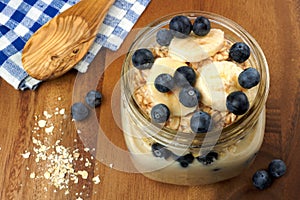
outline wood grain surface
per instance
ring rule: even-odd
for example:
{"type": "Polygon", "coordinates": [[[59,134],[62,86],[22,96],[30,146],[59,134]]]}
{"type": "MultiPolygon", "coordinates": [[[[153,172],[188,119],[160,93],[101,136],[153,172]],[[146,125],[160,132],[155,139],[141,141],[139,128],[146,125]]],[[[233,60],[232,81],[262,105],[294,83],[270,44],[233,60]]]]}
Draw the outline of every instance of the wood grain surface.
{"type": "Polygon", "coordinates": [[[99,145],[99,140],[107,139],[121,149],[126,149],[121,129],[118,127],[119,117],[118,91],[117,84],[119,80],[124,54],[127,50],[134,37],[134,31],[129,35],[119,51],[113,52],[103,49],[99,53],[91,65],[87,74],[78,74],[74,69],[58,79],[45,82],[35,91],[17,91],[0,78],[0,159],[0,200],[42,200],[53,199],[57,200],[70,199],[132,200],[149,199],[153,200],[202,199],[293,199],[300,199],[300,136],[299,132],[300,98],[300,5],[300,0],[216,0],[212,1],[196,0],[175,1],[171,0],[153,0],[135,26],[137,30],[157,18],[173,12],[195,10],[209,11],[222,15],[235,21],[253,35],[261,46],[268,61],[271,80],[269,97],[267,103],[267,121],[264,141],[261,150],[252,166],[238,177],[226,181],[211,185],[187,187],[170,185],[152,181],[137,173],[128,173],[116,170],[117,166],[111,164],[123,162],[122,157],[114,154],[106,153],[105,149],[109,152],[109,147],[99,145]],[[58,140],[70,150],[79,149],[80,156],[89,159],[91,166],[85,167],[85,161],[73,160],[75,170],[84,170],[88,172],[88,179],[79,178],[78,184],[69,184],[69,194],[65,194],[65,190],[60,190],[51,185],[49,180],[42,177],[38,178],[49,166],[49,162],[35,162],[37,156],[33,149],[32,137],[47,138],[47,143],[52,144],[58,140]],[[103,104],[91,112],[106,135],[101,137],[94,132],[89,131],[93,126],[82,126],[71,121],[70,116],[70,107],[74,102],[83,101],[86,91],[95,88],[103,92],[104,97],[103,104]],[[287,175],[275,181],[271,187],[263,191],[259,191],[252,186],[251,177],[256,170],[266,168],[269,162],[275,158],[281,158],[287,163],[287,175]],[[65,108],[66,117],[54,114],[50,121],[54,124],[53,134],[39,133],[33,130],[36,122],[35,117],[42,118],[44,110],[55,114],[56,108],[61,109],[65,108]],[[86,143],[96,148],[94,152],[91,147],[91,153],[95,155],[94,159],[84,149],[86,143]],[[101,183],[97,184],[93,183],[92,178],[99,175],[101,183]],[[27,151],[31,152],[30,157],[25,159],[22,155],[27,151]],[[30,178],[31,172],[35,172],[37,177],[30,178]],[[81,129],[81,133],[77,134],[77,129],[81,129]],[[102,163],[108,161],[107,165],[102,163]]]}

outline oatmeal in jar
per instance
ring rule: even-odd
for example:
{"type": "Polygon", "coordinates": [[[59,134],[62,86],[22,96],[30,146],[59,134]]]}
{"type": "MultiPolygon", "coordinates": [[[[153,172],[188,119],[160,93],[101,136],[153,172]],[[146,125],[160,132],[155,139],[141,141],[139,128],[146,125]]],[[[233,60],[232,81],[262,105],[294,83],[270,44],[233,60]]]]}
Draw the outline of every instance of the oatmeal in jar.
{"type": "Polygon", "coordinates": [[[168,16],[155,22],[138,37],[132,46],[123,66],[122,93],[122,123],[126,144],[132,155],[132,160],[138,170],[146,176],[152,179],[163,182],[182,185],[193,185],[215,183],[239,175],[253,160],[263,141],[265,118],[264,108],[269,86],[268,67],[263,54],[257,43],[247,32],[230,20],[210,13],[200,13],[193,13],[168,16]]]}

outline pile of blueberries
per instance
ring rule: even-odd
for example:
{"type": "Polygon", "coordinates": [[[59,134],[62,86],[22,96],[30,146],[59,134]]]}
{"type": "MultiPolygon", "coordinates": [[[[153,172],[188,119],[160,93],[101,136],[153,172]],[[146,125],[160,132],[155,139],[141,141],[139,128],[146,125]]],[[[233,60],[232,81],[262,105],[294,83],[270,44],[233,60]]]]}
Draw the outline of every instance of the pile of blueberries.
{"type": "MultiPolygon", "coordinates": [[[[81,121],[87,118],[89,114],[89,110],[87,106],[84,104],[80,102],[77,102],[72,105],[71,110],[72,118],[77,121],[81,121]]],[[[86,104],[90,107],[93,108],[100,106],[102,101],[102,95],[99,91],[93,90],[91,90],[86,94],[85,99],[86,104]]]]}
{"type": "MultiPolygon", "coordinates": [[[[179,101],[186,107],[195,107],[199,102],[201,95],[197,89],[193,87],[196,80],[196,75],[193,69],[188,66],[182,66],[177,69],[173,76],[166,73],[161,74],[155,79],[154,83],[155,87],[159,92],[164,93],[170,92],[176,85],[181,88],[179,95],[179,101]]],[[[194,35],[203,36],[207,35],[210,31],[211,27],[209,19],[202,16],[196,18],[193,24],[188,17],[180,15],[172,18],[169,24],[169,29],[162,29],[157,32],[156,37],[157,43],[163,46],[168,46],[173,38],[173,37],[182,38],[187,38],[193,29],[194,35]]],[[[228,95],[226,102],[227,109],[231,112],[237,115],[242,115],[249,109],[249,102],[247,96],[241,91],[236,91],[228,95]]],[[[135,51],[132,57],[132,62],[135,67],[140,70],[151,69],[155,59],[153,54],[149,49],[143,48],[135,51]]],[[[203,111],[198,111],[193,114],[190,123],[192,131],[196,133],[207,133],[211,127],[211,116],[207,113],[203,111]]],[[[239,84],[243,87],[247,89],[254,87],[260,82],[260,73],[254,68],[247,68],[238,77],[239,84]]],[[[250,49],[246,43],[238,42],[232,45],[229,54],[229,59],[239,63],[242,63],[250,57],[250,49]]],[[[170,111],[168,107],[164,104],[156,104],[151,111],[151,118],[156,123],[164,123],[169,119],[170,111]]]]}
{"type": "Polygon", "coordinates": [[[175,154],[169,150],[164,146],[158,143],[153,143],[151,147],[153,155],[156,157],[167,159],[171,157],[178,162],[179,162],[180,166],[184,168],[188,167],[194,160],[196,158],[196,160],[197,160],[204,165],[208,165],[212,163],[216,160],[218,159],[218,153],[212,151],[208,153],[205,155],[197,156],[199,157],[194,157],[192,153],[189,153],[185,155],[181,156],[179,156],[175,154]]]}

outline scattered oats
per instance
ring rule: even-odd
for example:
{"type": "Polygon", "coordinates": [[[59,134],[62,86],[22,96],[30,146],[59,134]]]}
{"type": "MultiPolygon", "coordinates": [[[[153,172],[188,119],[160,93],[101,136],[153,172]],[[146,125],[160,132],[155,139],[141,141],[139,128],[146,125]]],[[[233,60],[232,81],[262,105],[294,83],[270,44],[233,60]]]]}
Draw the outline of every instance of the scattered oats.
{"type": "Polygon", "coordinates": [[[29,158],[31,153],[30,152],[26,152],[23,154],[20,155],[24,156],[22,157],[26,159],[29,158]]]}
{"type": "Polygon", "coordinates": [[[63,98],[59,97],[57,99],[58,101],[62,101],[60,100],[63,98]]]}
{"type": "Polygon", "coordinates": [[[45,132],[48,134],[52,133],[54,128],[53,124],[52,126],[45,128],[45,132]]]}
{"type": "Polygon", "coordinates": [[[82,171],[79,170],[77,173],[82,176],[83,179],[87,179],[88,175],[88,172],[84,170],[82,171]]]}
{"type": "Polygon", "coordinates": [[[47,122],[45,121],[47,120],[39,120],[38,122],[38,126],[42,128],[45,127],[47,122]]]}
{"type": "Polygon", "coordinates": [[[94,184],[99,184],[100,183],[100,179],[98,174],[97,176],[93,177],[92,182],[93,180],[94,184]]]}
{"type": "Polygon", "coordinates": [[[111,168],[113,168],[113,164],[112,163],[108,166],[111,168]]]}
{"type": "Polygon", "coordinates": [[[75,144],[77,141],[77,139],[74,139],[75,144]]]}
{"type": "Polygon", "coordinates": [[[53,116],[46,111],[44,111],[43,114],[47,119],[49,119],[53,116]]]}
{"type": "Polygon", "coordinates": [[[62,109],[58,112],[62,115],[66,114],[65,113],[65,109],[64,108],[62,109]]]}
{"type": "Polygon", "coordinates": [[[69,190],[66,190],[64,194],[67,195],[69,194],[69,190]]]}
{"type": "Polygon", "coordinates": [[[80,157],[80,153],[76,153],[78,152],[74,153],[73,154],[74,158],[76,158],[76,159],[80,157]]]}
{"type": "Polygon", "coordinates": [[[75,200],[84,200],[80,197],[79,197],[75,200]]]}
{"type": "Polygon", "coordinates": [[[44,187],[44,191],[46,191],[47,193],[48,189],[47,187],[46,187],[44,187]]]}
{"type": "Polygon", "coordinates": [[[33,179],[35,178],[35,173],[33,171],[30,175],[30,178],[33,179]]]}
{"type": "Polygon", "coordinates": [[[82,133],[81,130],[77,129],[77,133],[80,134],[82,133]]]}
{"type": "Polygon", "coordinates": [[[0,149],[1,150],[2,150],[1,146],[0,149]]]}
{"type": "Polygon", "coordinates": [[[27,172],[29,169],[28,165],[26,168],[27,172]]]}
{"type": "Polygon", "coordinates": [[[51,175],[50,174],[47,170],[44,174],[44,177],[47,179],[49,179],[51,175]]]}
{"type": "Polygon", "coordinates": [[[84,185],[83,184],[82,189],[85,189],[87,187],[84,185]]]}
{"type": "Polygon", "coordinates": [[[58,190],[53,190],[54,193],[58,192],[56,191],[58,190]]]}
{"type": "Polygon", "coordinates": [[[84,151],[87,152],[90,150],[90,149],[86,147],[85,149],[84,147],[84,151]]]}
{"type": "Polygon", "coordinates": [[[59,108],[57,107],[56,106],[55,111],[59,111],[59,108]]]}

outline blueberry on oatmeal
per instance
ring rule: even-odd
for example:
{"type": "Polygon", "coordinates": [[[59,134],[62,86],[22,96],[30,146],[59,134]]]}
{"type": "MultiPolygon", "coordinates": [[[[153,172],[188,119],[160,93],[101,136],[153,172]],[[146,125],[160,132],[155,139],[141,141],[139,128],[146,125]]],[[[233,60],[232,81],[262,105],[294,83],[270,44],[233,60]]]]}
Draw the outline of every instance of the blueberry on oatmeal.
{"type": "Polygon", "coordinates": [[[198,90],[196,88],[192,87],[184,87],[179,93],[179,99],[180,103],[187,107],[196,107],[194,106],[198,105],[200,98],[200,94],[198,90]]]}
{"type": "Polygon", "coordinates": [[[158,104],[154,106],[151,110],[151,116],[152,120],[156,123],[162,123],[166,122],[169,118],[170,114],[169,108],[164,104],[158,104]]]}
{"type": "Polygon", "coordinates": [[[164,73],[159,75],[158,75],[154,82],[154,85],[157,90],[163,93],[164,93],[168,92],[172,90],[175,84],[174,80],[172,76],[166,73],[164,73]]]}
{"type": "Polygon", "coordinates": [[[198,111],[193,114],[191,120],[190,119],[190,124],[191,128],[194,133],[204,133],[208,132],[211,126],[211,121],[212,123],[211,116],[209,114],[203,111],[198,111]]]}
{"type": "Polygon", "coordinates": [[[243,42],[237,42],[233,44],[229,51],[229,58],[230,58],[235,61],[239,63],[242,63],[246,61],[250,56],[250,49],[248,45],[243,42]]]}
{"type": "Polygon", "coordinates": [[[150,69],[152,66],[154,62],[154,57],[151,51],[147,49],[143,48],[144,49],[139,49],[135,51],[132,57],[132,62],[134,66],[138,69],[142,70],[146,69],[150,69]]]}
{"type": "Polygon", "coordinates": [[[200,36],[204,36],[208,34],[211,28],[210,21],[206,17],[200,16],[196,18],[193,24],[193,31],[196,35],[200,36]]]}
{"type": "Polygon", "coordinates": [[[169,27],[175,37],[180,38],[184,38],[188,36],[191,32],[192,28],[192,24],[188,17],[180,15],[172,18],[169,24],[169,27]]]}
{"type": "Polygon", "coordinates": [[[244,88],[249,89],[257,85],[260,81],[260,74],[257,70],[257,69],[250,67],[251,68],[246,68],[244,71],[239,74],[238,81],[240,85],[244,88]]]}
{"type": "Polygon", "coordinates": [[[247,112],[247,111],[249,107],[249,102],[247,97],[244,92],[239,91],[235,91],[237,92],[233,92],[228,95],[226,101],[226,105],[229,112],[231,112],[236,115],[241,115],[247,112]]]}
{"type": "Polygon", "coordinates": [[[194,85],[196,81],[196,74],[194,70],[191,67],[187,66],[184,66],[177,68],[174,74],[174,78],[176,85],[180,86],[178,87],[194,86],[194,85]]]}
{"type": "Polygon", "coordinates": [[[169,46],[170,43],[174,36],[173,35],[171,31],[167,29],[162,29],[158,31],[156,35],[156,40],[159,45],[164,46],[169,46]]]}

